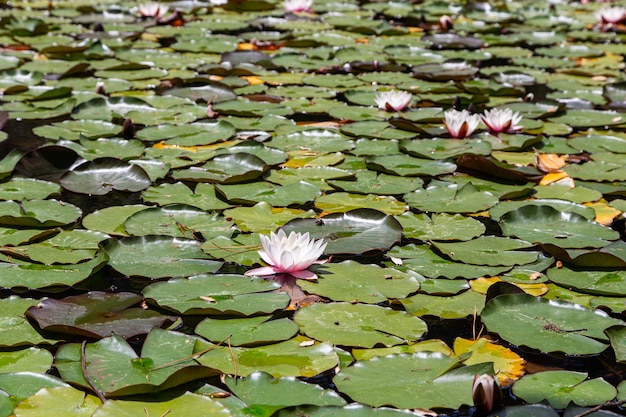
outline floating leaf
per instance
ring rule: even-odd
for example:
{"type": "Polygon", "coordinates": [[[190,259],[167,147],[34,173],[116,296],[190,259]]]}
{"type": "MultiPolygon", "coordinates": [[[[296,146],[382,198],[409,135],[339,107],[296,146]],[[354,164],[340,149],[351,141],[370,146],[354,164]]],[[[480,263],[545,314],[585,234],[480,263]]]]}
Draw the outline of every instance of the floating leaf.
{"type": "Polygon", "coordinates": [[[281,227],[287,233],[292,232],[309,233],[311,238],[318,239],[323,238],[327,240],[326,254],[346,253],[359,254],[376,250],[387,250],[401,238],[401,226],[393,217],[372,209],[357,209],[342,213],[331,214],[319,219],[301,219],[293,220],[281,227]]]}
{"type": "Polygon", "coordinates": [[[428,212],[469,213],[476,213],[490,208],[498,202],[499,198],[491,193],[478,190],[473,184],[469,183],[462,186],[452,183],[448,183],[434,180],[426,189],[419,189],[413,192],[404,195],[404,199],[411,207],[428,212]]]}
{"type": "Polygon", "coordinates": [[[141,351],[141,356],[137,355],[130,345],[120,336],[114,335],[86,345],[84,351],[84,360],[81,345],[75,343],[62,345],[56,355],[54,364],[64,379],[80,386],[87,387],[91,383],[105,395],[118,396],[153,392],[210,375],[211,370],[199,366],[193,358],[194,337],[155,328],[148,334],[141,351]],[[81,360],[87,361],[83,372],[81,360]]]}
{"type": "Polygon", "coordinates": [[[550,243],[565,248],[601,247],[607,245],[609,241],[619,239],[619,234],[615,231],[598,223],[592,222],[581,215],[575,213],[558,211],[550,206],[525,206],[502,215],[499,222],[504,234],[508,236],[514,236],[535,243],[550,243]]]}
{"type": "Polygon", "coordinates": [[[235,347],[231,348],[200,343],[196,347],[196,352],[205,352],[197,359],[200,363],[219,370],[224,373],[233,375],[246,376],[258,371],[268,373],[276,378],[293,376],[312,377],[336,366],[339,362],[339,357],[331,345],[327,343],[314,343],[309,339],[300,336],[296,337],[284,342],[252,348],[243,348],[235,347]]]}
{"type": "Polygon", "coordinates": [[[276,379],[263,372],[255,372],[241,380],[230,378],[226,379],[226,385],[260,417],[269,417],[277,410],[292,406],[308,404],[322,406],[341,406],[347,403],[335,391],[324,389],[317,385],[308,384],[291,377],[285,377],[276,379]]]}
{"type": "Polygon", "coordinates": [[[434,246],[447,256],[454,260],[477,265],[488,265],[492,266],[507,265],[523,265],[537,260],[539,252],[522,250],[533,247],[531,243],[521,240],[491,236],[483,236],[473,240],[462,242],[447,243],[439,242],[434,243],[434,246]]]}
{"type": "Polygon", "coordinates": [[[608,327],[625,323],[619,320],[611,318],[600,310],[590,310],[573,303],[561,301],[552,301],[523,294],[508,294],[496,297],[490,300],[481,313],[481,318],[489,331],[498,333],[504,340],[517,345],[524,345],[546,352],[563,352],[568,355],[586,355],[600,353],[609,346],[603,342],[608,340],[603,332],[608,327]]]}
{"type": "Polygon", "coordinates": [[[431,352],[421,352],[410,355],[404,354],[379,357],[366,361],[360,361],[356,364],[339,372],[333,379],[339,391],[362,403],[374,406],[391,405],[400,408],[448,408],[455,409],[464,404],[472,404],[471,388],[475,374],[490,373],[491,363],[458,368],[459,358],[431,352]]]}
{"type": "Polygon", "coordinates": [[[286,318],[271,320],[271,316],[260,316],[256,317],[233,319],[220,319],[206,318],[196,326],[195,333],[215,343],[219,343],[227,340],[230,345],[235,346],[250,346],[261,345],[290,339],[299,331],[298,327],[290,320],[286,318]]]}
{"type": "Polygon", "coordinates": [[[283,293],[270,292],[280,287],[276,282],[263,280],[237,275],[197,275],[189,278],[172,280],[165,282],[152,284],[143,291],[145,297],[153,300],[159,305],[183,314],[224,314],[249,316],[261,313],[270,313],[287,306],[290,297],[283,293]]]}
{"type": "Polygon", "coordinates": [[[459,337],[454,340],[454,352],[458,357],[469,352],[471,356],[463,362],[468,365],[486,362],[493,362],[494,373],[501,387],[505,387],[509,386],[523,375],[525,370],[525,361],[517,354],[509,349],[494,343],[485,338],[479,338],[475,340],[464,339],[459,337]]]}
{"type": "Polygon", "coordinates": [[[419,239],[423,241],[434,240],[469,240],[481,235],[485,230],[485,226],[480,222],[470,217],[466,217],[459,214],[449,214],[445,213],[437,214],[432,214],[430,217],[423,213],[417,214],[409,212],[396,217],[402,226],[404,236],[408,238],[419,239]]]}
{"type": "Polygon", "coordinates": [[[363,347],[372,347],[378,344],[389,346],[400,344],[420,338],[426,330],[426,325],[421,319],[411,316],[404,312],[371,305],[340,303],[332,304],[316,304],[302,308],[295,316],[294,320],[304,334],[321,341],[326,341],[339,345],[363,347]]]}
{"type": "Polygon", "coordinates": [[[207,255],[200,249],[200,242],[195,240],[160,236],[148,236],[146,237],[132,237],[119,240],[111,239],[104,242],[102,246],[110,258],[109,263],[113,268],[126,275],[145,276],[152,278],[191,276],[197,274],[217,271],[223,263],[211,259],[207,259],[207,255]]]}
{"type": "Polygon", "coordinates": [[[523,377],[513,385],[513,393],[528,402],[536,403],[546,399],[553,408],[563,409],[571,402],[580,406],[588,406],[598,404],[613,399],[616,394],[616,389],[602,378],[587,379],[588,373],[559,370],[545,371],[527,375],[523,377]]]}
{"type": "Polygon", "coordinates": [[[104,195],[113,190],[117,190],[135,192],[143,190],[148,187],[151,183],[150,179],[144,170],[140,167],[126,162],[111,158],[101,158],[80,165],[76,168],[63,176],[60,181],[62,186],[68,190],[79,193],[97,195],[104,195]]]}

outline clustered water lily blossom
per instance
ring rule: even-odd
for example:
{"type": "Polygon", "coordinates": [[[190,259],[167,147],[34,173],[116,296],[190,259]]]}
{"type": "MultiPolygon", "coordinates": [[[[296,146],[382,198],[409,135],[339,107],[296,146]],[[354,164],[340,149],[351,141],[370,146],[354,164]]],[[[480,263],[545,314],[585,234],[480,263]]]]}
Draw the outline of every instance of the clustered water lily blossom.
{"type": "Polygon", "coordinates": [[[313,3],[313,0],[284,0],[283,6],[285,11],[291,13],[305,13],[311,11],[311,7],[313,3]]]}
{"type": "Polygon", "coordinates": [[[490,133],[497,135],[499,133],[510,133],[521,130],[522,126],[518,125],[522,118],[519,112],[514,112],[509,108],[493,108],[495,109],[485,111],[481,118],[490,133]]]}
{"type": "Polygon", "coordinates": [[[145,3],[138,5],[138,11],[141,16],[146,17],[154,17],[158,18],[164,16],[168,12],[169,8],[168,6],[153,2],[149,3],[145,3]]]}
{"type": "Polygon", "coordinates": [[[444,113],[444,124],[451,137],[456,138],[464,138],[471,135],[477,127],[480,121],[480,116],[477,114],[470,114],[470,112],[466,110],[459,111],[455,109],[450,109],[444,113]]]}
{"type": "Polygon", "coordinates": [[[407,92],[399,91],[388,91],[379,93],[375,96],[374,100],[379,108],[383,110],[390,111],[394,111],[398,112],[403,110],[411,104],[412,98],[412,94],[407,92]]]}
{"type": "Polygon", "coordinates": [[[600,25],[603,30],[608,30],[621,23],[626,22],[626,8],[618,6],[614,6],[612,7],[605,7],[596,11],[595,15],[600,25]]]}
{"type": "Polygon", "coordinates": [[[247,271],[244,275],[250,275],[263,276],[281,274],[281,273],[288,274],[301,279],[313,280],[317,278],[317,275],[307,269],[312,265],[318,263],[324,263],[328,260],[318,260],[325,250],[327,243],[322,239],[311,239],[308,232],[303,234],[292,231],[288,237],[282,229],[276,233],[272,232],[269,237],[260,234],[260,238],[263,249],[258,251],[259,255],[269,266],[257,268],[247,271]]]}

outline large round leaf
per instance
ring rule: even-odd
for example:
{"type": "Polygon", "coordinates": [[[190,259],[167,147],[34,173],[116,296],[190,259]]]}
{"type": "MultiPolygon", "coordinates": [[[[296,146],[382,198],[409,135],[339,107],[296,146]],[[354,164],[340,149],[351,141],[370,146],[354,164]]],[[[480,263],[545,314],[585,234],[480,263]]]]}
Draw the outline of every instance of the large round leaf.
{"type": "Polygon", "coordinates": [[[513,385],[513,393],[519,397],[530,403],[537,403],[543,400],[547,400],[551,406],[557,409],[563,409],[571,402],[580,406],[594,406],[613,399],[616,394],[616,388],[602,378],[588,379],[588,373],[560,370],[540,372],[524,376],[513,385]]]}
{"type": "Polygon", "coordinates": [[[292,321],[286,318],[271,320],[271,316],[259,316],[258,317],[227,319],[222,319],[206,318],[196,326],[195,333],[215,343],[226,341],[233,346],[251,346],[260,345],[277,342],[290,339],[299,331],[298,326],[292,321]]]}
{"type": "Polygon", "coordinates": [[[482,211],[488,209],[496,204],[499,200],[499,197],[487,191],[481,191],[470,182],[462,186],[457,184],[440,181],[432,181],[426,189],[418,189],[413,192],[404,195],[404,200],[413,208],[428,212],[467,213],[473,213],[482,211]]]}
{"type": "Polygon", "coordinates": [[[145,297],[152,299],[159,305],[182,314],[226,314],[242,316],[256,315],[260,313],[271,313],[288,305],[290,299],[286,294],[272,292],[281,286],[276,282],[257,279],[239,275],[199,275],[184,279],[178,279],[153,284],[145,288],[143,292],[145,297]]]}
{"type": "Polygon", "coordinates": [[[201,250],[200,243],[196,240],[158,236],[148,236],[146,237],[132,237],[119,240],[111,239],[104,242],[102,246],[110,258],[109,264],[118,271],[123,274],[131,276],[143,276],[151,278],[178,277],[187,276],[216,271],[221,267],[222,263],[211,259],[207,259],[207,255],[201,250]]]}
{"type": "Polygon", "coordinates": [[[552,268],[547,271],[547,275],[550,280],[560,286],[570,289],[574,289],[581,292],[599,295],[616,296],[626,296],[626,271],[621,270],[613,271],[576,271],[565,268],[552,268]]]}
{"type": "Polygon", "coordinates": [[[425,323],[420,319],[404,312],[372,305],[341,303],[316,304],[302,308],[294,317],[295,322],[299,325],[301,331],[308,336],[321,341],[327,341],[337,345],[364,347],[373,347],[378,344],[386,346],[391,346],[418,340],[423,335],[427,328],[425,323]]]}
{"type": "Polygon", "coordinates": [[[75,222],[79,219],[82,213],[79,208],[71,204],[55,200],[27,200],[22,202],[8,201],[0,202],[0,225],[16,226],[37,227],[42,228],[60,226],[65,226],[75,222]]]}
{"type": "Polygon", "coordinates": [[[194,167],[184,170],[179,170],[172,173],[173,178],[181,180],[181,179],[194,181],[220,183],[228,184],[249,181],[253,180],[259,177],[266,171],[267,167],[264,161],[255,155],[240,152],[238,153],[218,155],[201,167],[194,167]]]}
{"type": "Polygon", "coordinates": [[[94,343],[88,344],[83,348],[79,343],[64,344],[56,354],[54,365],[59,371],[64,380],[86,388],[92,383],[103,395],[127,395],[152,392],[211,375],[211,370],[199,366],[193,358],[194,344],[196,337],[154,328],[147,337],[142,347],[140,357],[134,350],[121,336],[115,335],[104,338],[94,343]]]}
{"type": "Polygon", "coordinates": [[[196,353],[203,353],[197,360],[203,365],[219,370],[224,373],[233,375],[246,376],[258,371],[266,372],[275,377],[284,377],[293,376],[312,377],[337,366],[339,362],[339,357],[331,345],[327,343],[315,343],[310,339],[299,336],[279,343],[250,348],[240,347],[217,346],[212,344],[200,342],[196,344],[196,353]]]}
{"type": "Polygon", "coordinates": [[[504,234],[508,236],[514,236],[533,243],[549,243],[564,248],[602,247],[619,238],[619,233],[598,223],[588,220],[581,215],[575,213],[558,211],[550,206],[525,206],[509,212],[502,216],[499,222],[504,234]]]}
{"type": "Polygon", "coordinates": [[[133,214],[124,222],[124,227],[127,233],[134,236],[159,235],[187,238],[197,238],[210,239],[219,236],[229,237],[234,231],[232,222],[225,220],[223,216],[210,213],[195,207],[177,204],[159,208],[149,208],[133,214]]]}
{"type": "Polygon", "coordinates": [[[300,381],[292,377],[288,377],[276,379],[263,372],[256,372],[241,380],[228,377],[226,384],[234,393],[250,407],[254,409],[256,414],[260,417],[269,417],[277,410],[291,406],[310,404],[315,405],[332,405],[337,406],[346,405],[345,401],[334,391],[300,381]]]}
{"type": "Polygon", "coordinates": [[[333,379],[339,391],[356,401],[374,406],[391,405],[400,408],[449,408],[453,409],[472,404],[472,386],[475,374],[492,373],[491,363],[458,368],[460,358],[432,352],[419,352],[411,355],[403,354],[379,357],[366,361],[359,361],[354,365],[339,372],[333,379]]]}
{"type": "Polygon", "coordinates": [[[103,158],[92,161],[86,162],[64,175],[60,180],[61,184],[65,189],[78,193],[94,195],[104,195],[113,190],[136,192],[143,190],[151,185],[151,181],[149,177],[143,169],[137,165],[112,158],[103,158]]]}
{"type": "Polygon", "coordinates": [[[323,296],[335,301],[358,302],[374,304],[395,298],[403,298],[419,289],[421,276],[405,273],[389,268],[382,268],[375,265],[365,265],[352,261],[345,261],[341,263],[332,263],[325,266],[323,272],[319,273],[317,282],[303,281],[300,285],[306,292],[323,296]]]}
{"type": "Polygon", "coordinates": [[[524,294],[506,294],[491,299],[486,305],[481,314],[481,318],[488,330],[499,334],[501,338],[516,345],[523,345],[546,352],[562,352],[568,355],[586,355],[600,353],[608,347],[607,340],[604,330],[614,325],[626,325],[623,321],[611,318],[605,313],[599,310],[589,310],[577,304],[561,301],[548,300],[524,294]]]}
{"type": "Polygon", "coordinates": [[[469,241],[448,243],[438,242],[433,243],[436,248],[453,260],[476,265],[487,265],[492,266],[507,265],[511,266],[528,264],[537,260],[540,252],[524,250],[533,247],[531,243],[521,240],[491,236],[483,236],[469,241]]]}
{"type": "Polygon", "coordinates": [[[328,244],[325,253],[330,254],[360,254],[375,250],[387,250],[401,239],[402,230],[401,226],[396,219],[374,209],[357,209],[342,213],[334,213],[319,219],[298,219],[290,221],[281,228],[288,234],[292,231],[304,233],[308,232],[313,239],[325,238],[328,244]]]}

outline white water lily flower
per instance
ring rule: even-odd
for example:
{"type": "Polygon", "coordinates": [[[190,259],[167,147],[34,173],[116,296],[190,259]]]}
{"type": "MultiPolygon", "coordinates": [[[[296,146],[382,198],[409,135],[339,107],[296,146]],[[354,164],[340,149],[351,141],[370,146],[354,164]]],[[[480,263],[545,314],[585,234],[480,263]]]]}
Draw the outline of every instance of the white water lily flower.
{"type": "Polygon", "coordinates": [[[444,112],[444,124],[451,137],[456,138],[464,138],[471,135],[477,127],[480,121],[480,116],[476,114],[471,114],[466,110],[459,111],[454,109],[444,112]]]}
{"type": "Polygon", "coordinates": [[[407,92],[399,91],[389,91],[385,92],[382,92],[376,95],[374,99],[378,107],[383,110],[390,111],[401,111],[407,107],[411,103],[412,99],[412,94],[407,92]]]}
{"type": "Polygon", "coordinates": [[[605,7],[596,11],[595,14],[596,17],[601,24],[611,25],[616,24],[626,19],[626,8],[617,6],[612,7],[605,7]]]}
{"type": "Polygon", "coordinates": [[[168,6],[157,3],[152,2],[150,3],[145,3],[138,5],[138,11],[141,16],[146,17],[157,17],[155,18],[161,17],[166,14],[169,9],[168,6]]]}
{"type": "Polygon", "coordinates": [[[488,414],[496,408],[499,408],[502,404],[502,395],[499,387],[494,377],[486,374],[475,375],[472,388],[472,396],[474,404],[477,410],[484,414],[488,414]]]}
{"type": "Polygon", "coordinates": [[[509,108],[493,108],[495,109],[485,111],[481,118],[483,122],[486,126],[490,133],[497,134],[502,132],[506,132],[510,133],[521,130],[522,126],[518,125],[522,118],[519,112],[514,112],[509,108]]]}
{"type": "Polygon", "coordinates": [[[296,13],[309,12],[313,3],[313,0],[284,0],[283,7],[286,12],[296,13]]]}
{"type": "Polygon", "coordinates": [[[308,232],[303,234],[292,231],[288,237],[282,229],[276,233],[272,232],[269,237],[260,234],[260,238],[263,249],[258,251],[259,255],[269,266],[257,268],[247,271],[244,275],[254,275],[258,276],[273,275],[283,273],[289,274],[297,278],[310,280],[317,279],[317,275],[307,269],[312,265],[318,263],[325,263],[326,260],[318,261],[328,244],[322,239],[311,239],[308,232]]]}

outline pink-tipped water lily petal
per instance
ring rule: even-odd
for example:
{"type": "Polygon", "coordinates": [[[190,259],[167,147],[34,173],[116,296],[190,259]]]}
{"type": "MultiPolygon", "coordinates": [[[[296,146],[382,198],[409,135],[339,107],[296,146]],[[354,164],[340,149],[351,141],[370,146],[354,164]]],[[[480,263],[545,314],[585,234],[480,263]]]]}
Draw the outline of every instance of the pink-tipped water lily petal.
{"type": "Polygon", "coordinates": [[[261,267],[249,270],[244,273],[244,275],[249,276],[263,276],[274,275],[278,273],[274,268],[270,266],[265,266],[267,267],[261,267]]]}
{"type": "Polygon", "coordinates": [[[493,108],[495,109],[485,111],[481,118],[483,122],[486,126],[490,133],[497,134],[502,132],[506,132],[510,133],[518,131],[522,129],[522,126],[518,125],[522,118],[519,112],[514,112],[509,108],[493,108]]]}
{"type": "Polygon", "coordinates": [[[311,239],[309,233],[300,233],[292,232],[287,236],[282,229],[275,233],[271,232],[269,237],[264,235],[260,235],[261,244],[263,248],[258,252],[262,260],[270,266],[254,269],[246,272],[246,275],[272,275],[281,273],[285,273],[301,279],[315,279],[316,275],[306,269],[315,263],[322,263],[325,261],[318,261],[326,247],[326,243],[321,239],[317,240],[311,239]]]}
{"type": "Polygon", "coordinates": [[[407,92],[399,91],[388,91],[386,92],[382,92],[376,95],[374,99],[378,107],[383,110],[390,111],[400,111],[404,110],[408,106],[409,106],[412,100],[412,94],[407,92]]]}
{"type": "Polygon", "coordinates": [[[471,135],[477,127],[480,121],[480,116],[476,114],[471,114],[466,110],[459,111],[454,109],[444,112],[444,124],[451,137],[456,138],[464,138],[471,135]]]}
{"type": "Polygon", "coordinates": [[[284,0],[283,7],[286,12],[297,13],[309,12],[313,3],[313,0],[284,0]]]}

